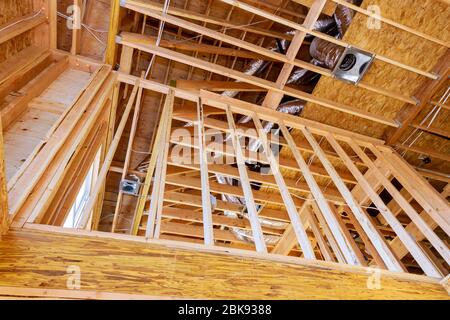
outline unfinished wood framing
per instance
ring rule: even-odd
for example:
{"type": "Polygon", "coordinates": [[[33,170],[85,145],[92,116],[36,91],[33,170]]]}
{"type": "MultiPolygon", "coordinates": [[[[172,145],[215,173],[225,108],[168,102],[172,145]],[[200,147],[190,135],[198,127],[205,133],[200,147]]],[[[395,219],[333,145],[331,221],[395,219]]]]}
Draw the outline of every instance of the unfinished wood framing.
{"type": "Polygon", "coordinates": [[[421,298],[448,299],[450,219],[449,69],[449,40],[446,17],[450,12],[445,0],[412,9],[396,0],[365,0],[358,5],[342,0],[259,1],[255,0],[166,1],[140,0],[89,1],[7,0],[0,3],[0,252],[0,298],[178,298],[182,297],[203,298],[421,298]],[[345,56],[352,47],[374,55],[370,65],[356,80],[348,81],[337,73],[350,71],[361,57],[345,56]],[[82,288],[68,293],[61,277],[72,262],[82,268],[82,288]],[[373,274],[382,278],[381,289],[369,289],[373,274]],[[375,14],[372,5],[380,6],[382,16],[375,14]],[[380,24],[382,31],[367,24],[380,24]]]}

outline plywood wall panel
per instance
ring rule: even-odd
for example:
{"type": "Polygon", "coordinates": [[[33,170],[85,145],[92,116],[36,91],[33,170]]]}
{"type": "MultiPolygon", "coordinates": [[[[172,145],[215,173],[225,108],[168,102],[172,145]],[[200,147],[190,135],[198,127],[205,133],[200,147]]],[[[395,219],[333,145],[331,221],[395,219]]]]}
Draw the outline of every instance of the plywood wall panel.
{"type": "MultiPolygon", "coordinates": [[[[0,3],[0,26],[9,22],[21,16],[29,14],[33,12],[33,5],[32,0],[25,0],[21,1],[13,0],[2,0],[0,3]]],[[[4,61],[18,52],[22,50],[31,45],[32,39],[32,31],[28,31],[0,45],[0,63],[4,61]]]]}

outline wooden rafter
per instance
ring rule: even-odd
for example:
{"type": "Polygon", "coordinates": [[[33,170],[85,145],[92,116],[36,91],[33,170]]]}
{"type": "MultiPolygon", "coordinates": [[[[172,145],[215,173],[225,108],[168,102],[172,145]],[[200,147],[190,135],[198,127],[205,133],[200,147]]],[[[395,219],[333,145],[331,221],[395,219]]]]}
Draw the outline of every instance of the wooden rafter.
{"type": "Polygon", "coordinates": [[[450,49],[447,49],[446,53],[442,57],[433,70],[435,73],[440,75],[439,79],[435,81],[428,79],[418,88],[414,95],[420,102],[418,105],[404,105],[401,110],[397,113],[396,120],[400,125],[397,129],[387,128],[384,134],[385,139],[388,144],[392,145],[398,142],[409,127],[420,113],[429,103],[436,92],[444,83],[449,75],[450,69],[450,49]]]}
{"type": "Polygon", "coordinates": [[[260,87],[268,90],[272,90],[286,95],[306,101],[316,103],[324,107],[350,114],[390,126],[397,127],[397,123],[382,116],[346,105],[329,100],[317,97],[293,88],[280,89],[272,82],[253,76],[248,75],[242,72],[234,70],[180,53],[174,51],[151,45],[143,45],[128,41],[118,38],[119,43],[141,50],[152,53],[165,58],[197,67],[209,71],[225,75],[236,80],[259,86],[260,87]]]}
{"type": "MultiPolygon", "coordinates": [[[[327,0],[315,0],[312,5],[303,23],[306,28],[311,29],[314,25],[318,19],[323,9],[327,2],[327,0]]],[[[286,53],[286,56],[289,60],[291,62],[296,59],[297,54],[300,49],[307,34],[303,31],[296,30],[294,37],[290,44],[286,53]]],[[[283,93],[278,92],[269,90],[262,104],[265,107],[276,109],[280,103],[283,97],[283,93]]],[[[295,66],[291,63],[285,63],[276,81],[276,86],[279,88],[284,88],[295,66]]]]}
{"type": "MultiPolygon", "coordinates": [[[[296,23],[278,16],[272,14],[265,11],[239,1],[235,0],[221,0],[221,1],[237,7],[245,11],[253,13],[265,18],[270,19],[287,27],[293,28],[295,30],[301,31],[327,41],[347,48],[350,44],[320,32],[313,31],[305,26],[296,23]]],[[[410,66],[394,60],[385,56],[374,53],[376,59],[380,60],[398,67],[435,80],[440,77],[436,74],[421,70],[413,66],[410,66]]]]}
{"type": "MultiPolygon", "coordinates": [[[[319,67],[307,62],[297,59],[293,53],[289,56],[269,50],[257,45],[235,38],[196,24],[183,19],[163,14],[159,11],[148,9],[144,3],[140,1],[133,1],[127,0],[124,7],[137,11],[155,18],[201,34],[236,46],[264,56],[268,59],[273,59],[284,63],[286,72],[284,72],[284,76],[290,76],[288,71],[293,66],[301,68],[329,77],[333,77],[331,71],[325,68],[319,67]]],[[[358,86],[365,89],[403,101],[407,103],[416,105],[417,101],[412,98],[362,81],[358,86]]],[[[140,36],[130,33],[121,33],[124,40],[128,39],[133,42],[138,42],[143,40],[140,36]]],[[[152,45],[151,40],[145,40],[142,44],[147,44],[152,45]]],[[[302,35],[302,31],[298,31],[298,38],[302,35]]],[[[301,39],[300,37],[296,42],[298,44],[301,39]]],[[[292,51],[296,46],[292,47],[292,51]]]]}

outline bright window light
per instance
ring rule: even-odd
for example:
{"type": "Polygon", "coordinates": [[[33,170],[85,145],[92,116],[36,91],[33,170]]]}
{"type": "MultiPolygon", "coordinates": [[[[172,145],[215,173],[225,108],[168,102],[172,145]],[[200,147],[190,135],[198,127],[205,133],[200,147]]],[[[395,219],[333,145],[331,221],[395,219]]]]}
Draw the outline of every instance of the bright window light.
{"type": "Polygon", "coordinates": [[[80,188],[75,200],[63,225],[63,227],[68,228],[76,228],[78,224],[82,214],[83,210],[89,199],[93,185],[95,184],[100,158],[102,148],[100,148],[97,153],[95,159],[90,168],[83,183],[80,188]]]}

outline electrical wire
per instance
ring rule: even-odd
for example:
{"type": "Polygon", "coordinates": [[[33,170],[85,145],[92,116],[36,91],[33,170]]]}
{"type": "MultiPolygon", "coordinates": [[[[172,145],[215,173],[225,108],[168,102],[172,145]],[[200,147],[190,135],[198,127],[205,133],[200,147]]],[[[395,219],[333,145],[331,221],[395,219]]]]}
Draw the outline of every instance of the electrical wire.
{"type": "MultiPolygon", "coordinates": [[[[442,107],[437,105],[433,105],[435,106],[428,112],[424,119],[419,123],[422,127],[427,121],[430,117],[432,117],[426,126],[428,128],[433,124],[438,115],[442,109],[442,107]]],[[[423,134],[423,133],[424,132],[417,128],[415,128],[410,134],[402,143],[402,145],[406,145],[411,138],[418,132],[419,132],[415,137],[409,144],[408,146],[410,147],[415,144],[418,140],[423,134]]],[[[440,104],[445,104],[448,100],[450,97],[450,87],[448,87],[444,94],[441,97],[439,101],[440,104]]],[[[400,154],[404,157],[406,155],[407,151],[407,150],[400,154]]]]}
{"type": "MultiPolygon", "coordinates": [[[[106,48],[106,43],[98,37],[95,33],[95,32],[102,33],[108,33],[108,31],[95,29],[88,25],[84,23],[81,23],[81,26],[85,28],[92,36],[106,48]]],[[[73,17],[68,16],[60,12],[56,12],[58,16],[70,21],[74,21],[73,17]]]]}
{"type": "MultiPolygon", "coordinates": [[[[161,20],[160,22],[157,39],[155,45],[157,46],[155,47],[159,47],[162,37],[164,31],[165,21],[161,20]]],[[[147,79],[150,72],[150,70],[156,58],[156,54],[153,54],[146,71],[144,77],[146,79],[147,79]]],[[[170,0],[165,0],[164,6],[162,11],[162,15],[167,15],[168,10],[170,5],[170,0]]]]}
{"type": "Polygon", "coordinates": [[[36,17],[40,14],[42,13],[43,9],[41,8],[40,10],[33,15],[31,16],[17,21],[0,29],[0,31],[3,31],[16,25],[22,22],[27,21],[36,17]]]}

